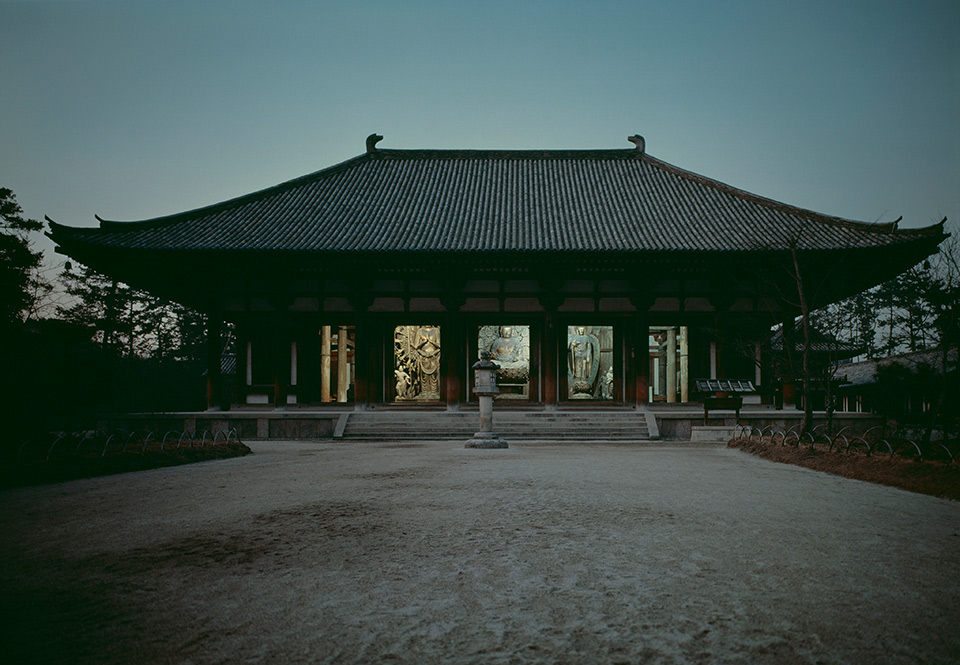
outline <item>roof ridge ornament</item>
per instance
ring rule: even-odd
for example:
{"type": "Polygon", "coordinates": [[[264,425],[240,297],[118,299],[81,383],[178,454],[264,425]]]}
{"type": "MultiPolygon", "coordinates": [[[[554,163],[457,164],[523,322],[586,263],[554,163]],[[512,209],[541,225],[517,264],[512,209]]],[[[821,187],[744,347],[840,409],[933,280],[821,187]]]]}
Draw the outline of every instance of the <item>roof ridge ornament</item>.
{"type": "Polygon", "coordinates": [[[640,154],[645,154],[645,141],[644,137],[638,134],[634,134],[636,135],[629,136],[627,140],[635,144],[637,152],[640,154]]]}
{"type": "Polygon", "coordinates": [[[384,138],[383,136],[375,133],[373,133],[366,138],[366,153],[372,153],[377,151],[376,144],[384,138]]]}

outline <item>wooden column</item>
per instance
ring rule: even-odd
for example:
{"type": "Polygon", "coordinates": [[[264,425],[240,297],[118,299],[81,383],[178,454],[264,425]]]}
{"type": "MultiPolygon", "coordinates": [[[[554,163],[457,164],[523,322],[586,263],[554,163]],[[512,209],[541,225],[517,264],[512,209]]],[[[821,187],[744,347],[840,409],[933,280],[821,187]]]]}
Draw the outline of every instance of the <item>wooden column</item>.
{"type": "Polygon", "coordinates": [[[640,316],[636,323],[636,371],[634,384],[635,388],[635,404],[639,406],[649,405],[650,370],[649,347],[649,322],[646,316],[640,316]]]}
{"type": "Polygon", "coordinates": [[[637,375],[639,371],[639,365],[645,355],[643,347],[640,341],[641,337],[637,317],[633,315],[625,326],[624,363],[624,401],[625,405],[637,404],[637,375]]]}
{"type": "Polygon", "coordinates": [[[633,323],[631,331],[632,343],[631,357],[633,370],[632,380],[627,383],[629,392],[626,400],[638,406],[646,406],[649,402],[649,318],[648,311],[654,300],[650,293],[646,291],[647,283],[642,280],[637,280],[632,285],[634,293],[630,298],[631,303],[637,310],[633,317],[633,323]]]}
{"type": "Polygon", "coordinates": [[[666,380],[667,402],[677,402],[677,335],[675,327],[670,327],[667,332],[666,380]]]}
{"type": "Polygon", "coordinates": [[[332,343],[331,338],[331,326],[323,325],[321,331],[321,402],[326,403],[331,401],[331,347],[332,343]]]}
{"type": "Polygon", "coordinates": [[[289,343],[289,381],[290,393],[294,395],[297,402],[300,402],[304,399],[298,387],[298,343],[294,338],[289,343]]]}
{"type": "MultiPolygon", "coordinates": [[[[453,312],[448,315],[445,326],[441,330],[441,374],[447,407],[448,410],[459,410],[463,383],[461,372],[464,362],[466,342],[464,328],[457,313],[453,312]]],[[[469,375],[466,380],[470,380],[469,375]]]]}
{"type": "Polygon", "coordinates": [[[689,401],[689,385],[690,381],[689,374],[689,352],[688,329],[686,326],[681,326],[680,330],[679,343],[680,348],[679,352],[680,356],[680,380],[681,402],[685,403],[689,401]]]}
{"type": "Polygon", "coordinates": [[[356,327],[354,340],[355,346],[355,364],[354,368],[355,374],[355,407],[363,410],[370,399],[370,383],[368,379],[368,366],[369,362],[368,351],[369,346],[372,342],[372,323],[367,313],[357,314],[356,321],[356,327]]]}
{"type": "Polygon", "coordinates": [[[356,326],[354,342],[355,374],[355,407],[359,410],[365,410],[369,404],[378,403],[382,400],[382,383],[383,367],[381,359],[381,347],[383,343],[381,326],[377,320],[368,310],[374,299],[370,295],[361,291],[349,295],[350,304],[356,313],[356,326]]]}
{"type": "Polygon", "coordinates": [[[441,366],[442,388],[448,410],[458,411],[461,403],[466,397],[465,388],[472,380],[470,372],[466,371],[467,377],[463,376],[469,346],[466,331],[460,316],[460,310],[466,300],[465,291],[467,280],[463,272],[456,272],[446,278],[443,292],[440,297],[441,303],[447,313],[444,324],[441,329],[441,366]]]}
{"type": "Polygon", "coordinates": [[[796,384],[794,379],[796,375],[795,369],[796,347],[795,320],[791,317],[783,322],[782,327],[783,360],[786,370],[782,385],[782,399],[784,408],[796,408],[796,384]]]}
{"type": "Polygon", "coordinates": [[[714,327],[720,333],[715,343],[711,345],[712,362],[715,361],[716,375],[709,378],[726,379],[737,379],[742,377],[730,376],[730,367],[726,357],[734,352],[733,345],[724,343],[730,338],[730,309],[734,301],[733,294],[735,290],[735,286],[731,284],[725,284],[720,287],[720,293],[712,295],[709,299],[715,310],[714,318],[715,322],[714,327]]]}
{"type": "Polygon", "coordinates": [[[557,322],[557,315],[555,311],[547,311],[544,318],[544,326],[542,343],[543,391],[543,400],[546,407],[556,408],[558,401],[559,384],[558,377],[558,357],[559,339],[562,333],[557,322]]]}
{"type": "MultiPolygon", "coordinates": [[[[245,341],[244,350],[244,356],[245,362],[244,366],[245,380],[245,384],[248,392],[253,383],[253,364],[254,360],[253,355],[253,342],[249,339],[245,341]]],[[[262,362],[262,360],[258,360],[258,362],[262,362]]]]}
{"type": "Polygon", "coordinates": [[[236,361],[236,365],[234,389],[234,401],[239,404],[245,403],[248,390],[248,353],[249,337],[247,324],[245,320],[237,321],[235,329],[236,361]]]}
{"type": "Polygon", "coordinates": [[[285,408],[287,404],[287,397],[290,378],[290,345],[289,341],[290,331],[288,316],[285,312],[275,313],[276,320],[273,330],[273,338],[272,342],[273,350],[274,402],[275,408],[285,408]]]}
{"type": "Polygon", "coordinates": [[[550,278],[541,280],[541,286],[545,292],[538,298],[545,310],[543,330],[541,343],[542,363],[542,398],[546,408],[553,409],[557,408],[559,393],[559,371],[566,371],[566,363],[560,364],[559,359],[560,349],[566,347],[566,327],[559,325],[557,312],[564,299],[560,289],[563,283],[561,279],[550,278]]]}
{"type": "Polygon", "coordinates": [[[221,408],[222,386],[221,364],[222,346],[221,330],[222,324],[222,318],[218,312],[210,312],[207,317],[207,410],[216,410],[221,408]]]}
{"type": "Polygon", "coordinates": [[[349,387],[348,362],[348,331],[346,327],[340,325],[337,335],[337,396],[336,401],[344,404],[347,400],[347,395],[349,387]]]}

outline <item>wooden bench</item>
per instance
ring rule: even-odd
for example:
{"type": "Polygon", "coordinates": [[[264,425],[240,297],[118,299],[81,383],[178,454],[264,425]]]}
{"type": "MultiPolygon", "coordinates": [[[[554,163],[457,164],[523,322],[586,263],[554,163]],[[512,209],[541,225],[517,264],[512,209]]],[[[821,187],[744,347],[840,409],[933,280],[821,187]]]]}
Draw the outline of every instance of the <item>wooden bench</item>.
{"type": "Polygon", "coordinates": [[[741,396],[725,397],[708,396],[704,398],[704,424],[705,426],[711,410],[735,410],[736,414],[736,418],[739,423],[740,411],[744,400],[741,396]]]}

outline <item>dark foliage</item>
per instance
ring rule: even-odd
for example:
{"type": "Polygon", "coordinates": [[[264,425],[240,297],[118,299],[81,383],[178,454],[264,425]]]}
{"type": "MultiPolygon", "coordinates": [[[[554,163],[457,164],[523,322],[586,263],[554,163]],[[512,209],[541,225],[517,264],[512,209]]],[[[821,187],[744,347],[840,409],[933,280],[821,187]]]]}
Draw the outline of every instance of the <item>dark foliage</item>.
{"type": "Polygon", "coordinates": [[[40,279],[38,271],[43,254],[32,249],[30,235],[43,229],[40,222],[22,217],[23,211],[11,189],[0,188],[0,330],[9,333],[17,328],[34,308],[41,293],[47,288],[40,279]]]}
{"type": "Polygon", "coordinates": [[[146,452],[141,452],[139,446],[120,453],[99,454],[99,445],[90,455],[62,456],[50,460],[42,459],[24,461],[8,460],[0,464],[0,488],[52,483],[82,478],[130,472],[248,455],[253,451],[238,440],[199,447],[171,447],[161,450],[154,448],[146,452]]]}
{"type": "Polygon", "coordinates": [[[206,405],[203,372],[206,366],[203,359],[186,360],[145,358],[137,356],[119,356],[91,340],[91,328],[53,319],[31,321],[19,330],[12,344],[6,346],[3,355],[10,380],[3,382],[0,397],[14,417],[10,420],[6,445],[18,445],[27,438],[48,431],[95,429],[97,413],[126,412],[149,412],[204,409],[206,405]]]}

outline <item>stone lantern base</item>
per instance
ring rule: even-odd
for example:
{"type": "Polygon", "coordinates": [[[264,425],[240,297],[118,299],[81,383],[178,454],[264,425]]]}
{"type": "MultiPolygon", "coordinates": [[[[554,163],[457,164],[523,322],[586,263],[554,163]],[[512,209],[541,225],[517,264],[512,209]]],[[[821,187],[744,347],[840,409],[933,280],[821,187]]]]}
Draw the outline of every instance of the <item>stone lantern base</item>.
{"type": "Polygon", "coordinates": [[[470,448],[494,449],[509,448],[507,441],[501,438],[496,434],[492,432],[477,432],[473,438],[467,440],[465,447],[470,448]]]}

